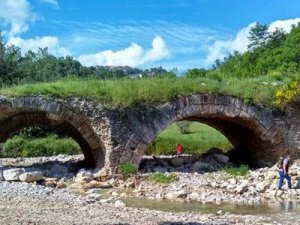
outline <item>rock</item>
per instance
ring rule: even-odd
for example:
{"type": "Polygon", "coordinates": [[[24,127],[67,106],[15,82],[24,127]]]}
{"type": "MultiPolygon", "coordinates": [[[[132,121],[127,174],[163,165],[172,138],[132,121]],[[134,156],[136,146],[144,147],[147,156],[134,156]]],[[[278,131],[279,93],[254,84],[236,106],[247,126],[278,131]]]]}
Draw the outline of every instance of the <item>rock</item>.
{"type": "Polygon", "coordinates": [[[229,159],[229,157],[225,155],[221,154],[215,154],[213,155],[215,159],[219,162],[224,164],[228,163],[229,159]]]}
{"type": "Polygon", "coordinates": [[[115,203],[115,206],[118,207],[126,207],[126,205],[123,201],[119,200],[118,199],[115,203]]]}
{"type": "Polygon", "coordinates": [[[187,192],[186,194],[185,190],[181,190],[179,191],[171,192],[165,195],[165,198],[171,200],[177,199],[179,198],[183,198],[187,196],[187,192]]]}
{"type": "Polygon", "coordinates": [[[168,169],[164,167],[158,166],[156,167],[155,167],[153,172],[165,173],[168,172],[168,169]]]}
{"type": "Polygon", "coordinates": [[[94,178],[94,176],[92,172],[82,169],[83,170],[80,170],[77,174],[75,178],[75,182],[79,183],[84,182],[91,182],[94,178]]]}
{"type": "Polygon", "coordinates": [[[248,182],[247,181],[243,181],[242,183],[237,185],[236,189],[235,189],[237,193],[241,194],[247,191],[248,189],[248,182]]]}
{"type": "Polygon", "coordinates": [[[16,168],[12,169],[8,169],[3,171],[3,176],[5,180],[10,181],[19,181],[19,176],[24,173],[25,173],[25,169],[23,168],[16,168]]]}
{"type": "Polygon", "coordinates": [[[278,175],[278,172],[276,171],[268,171],[265,177],[265,179],[270,180],[276,179],[278,175]]]}
{"type": "Polygon", "coordinates": [[[237,183],[237,180],[235,178],[231,178],[228,180],[229,184],[234,185],[238,184],[237,183]]]}
{"type": "Polygon", "coordinates": [[[59,189],[62,189],[67,187],[66,183],[60,181],[56,183],[58,184],[55,186],[59,189]]]}
{"type": "Polygon", "coordinates": [[[192,167],[192,170],[195,172],[199,172],[208,171],[210,169],[210,165],[208,163],[200,162],[202,161],[198,161],[194,163],[192,167]]]}
{"type": "Polygon", "coordinates": [[[67,187],[69,188],[67,189],[82,189],[82,185],[79,183],[73,183],[67,187]]]}
{"type": "Polygon", "coordinates": [[[0,170],[0,181],[4,181],[3,170],[0,170]]]}
{"type": "Polygon", "coordinates": [[[300,188],[300,180],[298,180],[295,185],[295,188],[298,189],[300,188]]]}
{"type": "Polygon", "coordinates": [[[182,166],[184,163],[184,158],[182,157],[173,157],[175,158],[171,158],[171,160],[170,160],[172,165],[175,166],[182,166]]]}
{"type": "Polygon", "coordinates": [[[184,164],[193,164],[197,159],[193,156],[186,156],[182,157],[184,158],[184,164]]]}
{"type": "Polygon", "coordinates": [[[43,173],[39,171],[34,171],[36,172],[27,172],[20,175],[19,178],[21,181],[29,183],[31,182],[40,181],[44,179],[43,174],[43,173]]]}
{"type": "Polygon", "coordinates": [[[66,166],[60,165],[56,163],[56,164],[53,165],[50,170],[53,174],[58,174],[62,175],[68,173],[68,168],[66,166]]]}
{"type": "Polygon", "coordinates": [[[86,196],[88,197],[86,198],[91,199],[97,201],[99,201],[102,197],[102,195],[98,193],[93,193],[86,196]]]}

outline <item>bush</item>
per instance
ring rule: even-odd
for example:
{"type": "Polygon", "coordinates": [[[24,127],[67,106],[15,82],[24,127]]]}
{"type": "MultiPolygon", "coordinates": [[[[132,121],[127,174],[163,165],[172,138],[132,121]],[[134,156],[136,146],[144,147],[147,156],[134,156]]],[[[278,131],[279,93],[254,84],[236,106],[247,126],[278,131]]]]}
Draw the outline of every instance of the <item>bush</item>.
{"type": "Polygon", "coordinates": [[[249,167],[246,165],[242,165],[239,167],[227,167],[222,170],[223,171],[228,174],[235,176],[244,176],[248,174],[249,172],[249,167]]]}
{"type": "Polygon", "coordinates": [[[159,183],[164,183],[162,184],[170,183],[176,179],[176,175],[172,174],[171,175],[167,175],[157,172],[158,173],[153,173],[148,176],[149,180],[159,183]]]}
{"type": "Polygon", "coordinates": [[[133,175],[137,174],[137,169],[135,165],[131,163],[127,162],[123,162],[125,163],[121,163],[119,167],[120,173],[125,177],[129,177],[133,175]]]}
{"type": "Polygon", "coordinates": [[[294,81],[290,83],[286,85],[285,85],[280,89],[276,92],[276,101],[275,101],[277,105],[286,105],[290,103],[294,100],[296,99],[296,97],[300,96],[300,82],[296,81],[294,81]]]}
{"type": "Polygon", "coordinates": [[[77,142],[76,142],[71,138],[60,138],[56,135],[51,135],[43,138],[39,138],[31,139],[16,135],[6,141],[3,145],[2,150],[0,153],[0,157],[32,157],[47,156],[51,156],[61,154],[66,154],[70,155],[75,154],[79,154],[81,151],[81,149],[77,142]]]}

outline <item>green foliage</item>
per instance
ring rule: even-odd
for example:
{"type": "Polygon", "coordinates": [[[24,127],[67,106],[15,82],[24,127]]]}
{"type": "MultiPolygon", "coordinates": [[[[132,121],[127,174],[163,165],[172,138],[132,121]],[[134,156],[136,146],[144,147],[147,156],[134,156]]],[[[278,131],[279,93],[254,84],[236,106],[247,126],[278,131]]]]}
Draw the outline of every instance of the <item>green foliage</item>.
{"type": "Polygon", "coordinates": [[[176,124],[180,130],[181,134],[186,134],[190,133],[190,125],[193,123],[190,121],[177,121],[176,124]]]}
{"type": "Polygon", "coordinates": [[[178,143],[182,144],[185,154],[190,154],[197,153],[201,154],[204,153],[211,148],[216,147],[226,152],[232,148],[232,146],[228,140],[219,132],[213,128],[201,123],[193,122],[190,126],[189,132],[191,133],[182,135],[178,127],[175,123],[170,126],[160,133],[156,139],[148,146],[146,153],[148,155],[172,155],[176,153],[175,148],[176,144],[178,143]]]}
{"type": "Polygon", "coordinates": [[[151,181],[158,183],[166,184],[170,183],[176,179],[176,175],[174,174],[166,175],[162,173],[156,172],[158,173],[153,173],[149,175],[148,179],[151,181]]]}
{"type": "Polygon", "coordinates": [[[124,162],[120,164],[119,169],[121,174],[125,177],[129,177],[133,175],[137,174],[137,169],[135,165],[131,163],[127,162],[124,162]]]}
{"type": "Polygon", "coordinates": [[[239,167],[227,167],[221,170],[230,175],[237,176],[244,176],[248,174],[249,172],[249,167],[246,165],[242,165],[239,167]]]}
{"type": "Polygon", "coordinates": [[[31,139],[24,137],[16,135],[6,141],[3,145],[2,150],[0,153],[0,157],[28,157],[49,156],[61,154],[80,154],[80,146],[73,139],[69,138],[60,138],[56,135],[51,135],[46,137],[40,138],[31,139]]]}
{"type": "MultiPolygon", "coordinates": [[[[279,89],[280,85],[271,85],[272,79],[276,82],[277,80],[267,76],[252,78],[245,78],[243,79],[231,77],[227,78],[217,74],[214,77],[209,73],[206,78],[188,78],[184,77],[176,78],[162,78],[132,79],[100,80],[94,77],[88,78],[67,77],[56,82],[28,84],[4,88],[0,89],[0,94],[8,96],[25,96],[33,94],[66,98],[70,95],[83,96],[87,99],[93,100],[101,102],[108,107],[114,107],[119,106],[123,107],[130,106],[147,102],[148,103],[160,102],[172,100],[176,97],[199,93],[226,94],[240,97],[251,103],[270,107],[274,106],[275,93],[279,89]],[[268,85],[263,84],[266,81],[268,85]]],[[[288,82],[288,79],[281,82],[288,82]]]]}
{"type": "Polygon", "coordinates": [[[300,54],[300,25],[295,26],[289,34],[287,34],[282,30],[278,29],[273,32],[267,32],[268,27],[265,25],[258,24],[250,30],[250,39],[251,43],[249,47],[251,49],[243,54],[237,53],[237,52],[224,58],[222,64],[219,60],[218,65],[215,65],[215,71],[227,77],[239,77],[241,78],[262,76],[271,74],[271,77],[274,77],[274,70],[277,74],[275,76],[278,81],[289,77],[300,71],[300,66],[299,62],[300,54]]]}

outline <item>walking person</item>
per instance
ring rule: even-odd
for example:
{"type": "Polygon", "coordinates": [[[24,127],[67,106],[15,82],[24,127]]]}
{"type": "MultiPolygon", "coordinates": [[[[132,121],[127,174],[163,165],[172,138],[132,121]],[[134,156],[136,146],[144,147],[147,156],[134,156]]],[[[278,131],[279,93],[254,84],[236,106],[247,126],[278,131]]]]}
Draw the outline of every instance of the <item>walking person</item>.
{"type": "Polygon", "coordinates": [[[183,147],[179,142],[176,146],[176,152],[178,156],[182,155],[183,151],[183,147]]]}
{"type": "Polygon", "coordinates": [[[278,166],[279,178],[278,189],[281,190],[282,190],[283,182],[285,178],[287,181],[288,189],[291,189],[291,178],[288,173],[290,164],[291,162],[290,155],[288,155],[284,158],[280,159],[281,160],[278,166]]]}

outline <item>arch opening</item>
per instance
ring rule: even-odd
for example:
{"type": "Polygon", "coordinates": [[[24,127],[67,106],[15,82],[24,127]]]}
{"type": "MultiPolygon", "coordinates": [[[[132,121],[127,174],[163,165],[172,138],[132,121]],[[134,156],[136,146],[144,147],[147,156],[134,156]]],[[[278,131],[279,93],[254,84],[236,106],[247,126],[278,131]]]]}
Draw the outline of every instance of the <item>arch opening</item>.
{"type": "Polygon", "coordinates": [[[22,129],[34,126],[52,130],[58,130],[66,135],[70,137],[77,142],[84,156],[84,166],[94,168],[92,167],[102,168],[104,165],[104,158],[105,154],[104,149],[98,139],[96,134],[91,130],[89,124],[83,119],[79,117],[77,118],[69,118],[65,117],[39,110],[25,109],[10,109],[5,111],[1,111],[0,116],[0,143],[5,142],[8,138],[12,137],[15,133],[22,129]]]}

